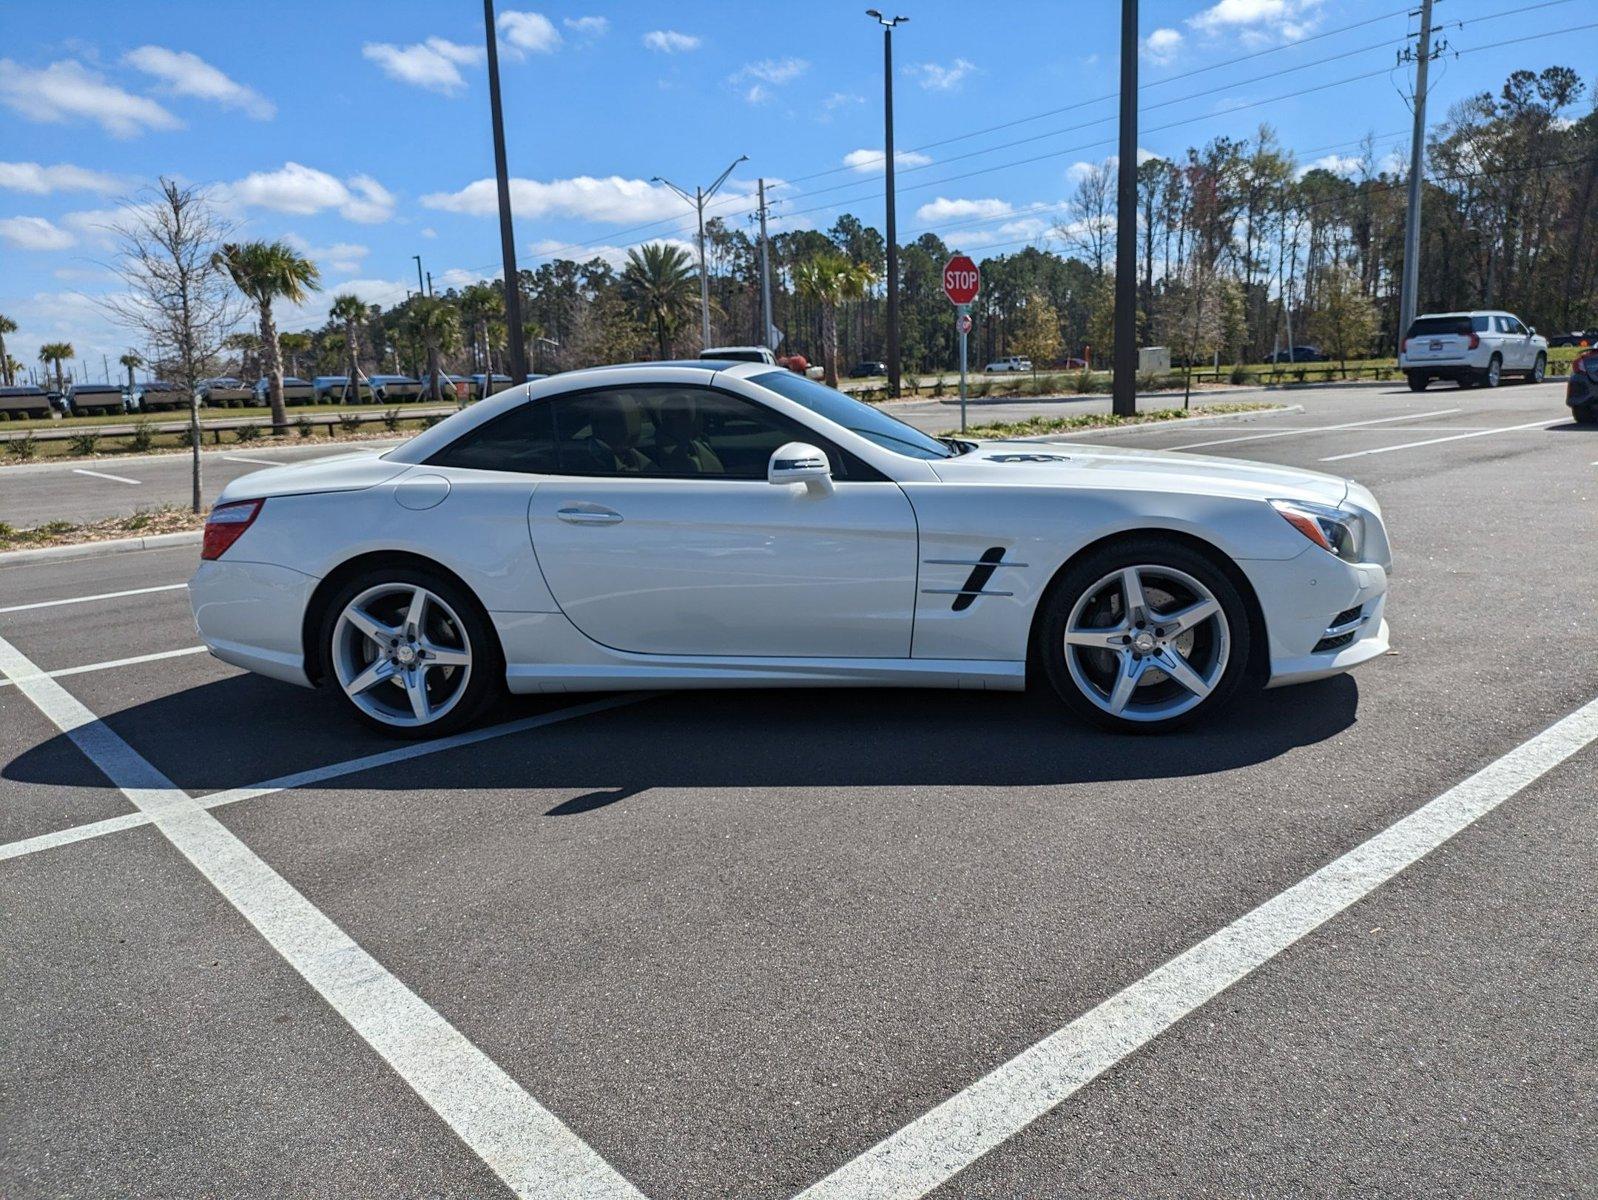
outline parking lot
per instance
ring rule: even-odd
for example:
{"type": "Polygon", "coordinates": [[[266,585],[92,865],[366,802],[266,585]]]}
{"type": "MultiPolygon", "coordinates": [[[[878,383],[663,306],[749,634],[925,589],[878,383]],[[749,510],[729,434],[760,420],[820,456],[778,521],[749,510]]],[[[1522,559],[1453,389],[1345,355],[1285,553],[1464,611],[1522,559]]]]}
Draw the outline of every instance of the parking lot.
{"type": "Polygon", "coordinates": [[[6,1196],[319,1196],[761,1198],[1598,1194],[1598,637],[1598,432],[1573,424],[1554,384],[1412,394],[1394,385],[1298,394],[1299,414],[1120,430],[1095,442],[1259,459],[1355,476],[1383,502],[1395,550],[1391,654],[1347,677],[1246,697],[1214,724],[1160,739],[1113,737],[1067,721],[1043,695],[881,691],[722,692],[516,699],[487,726],[429,744],[390,742],[350,722],[332,698],[244,674],[199,652],[184,590],[195,547],[0,567],[0,937],[6,1196]]]}

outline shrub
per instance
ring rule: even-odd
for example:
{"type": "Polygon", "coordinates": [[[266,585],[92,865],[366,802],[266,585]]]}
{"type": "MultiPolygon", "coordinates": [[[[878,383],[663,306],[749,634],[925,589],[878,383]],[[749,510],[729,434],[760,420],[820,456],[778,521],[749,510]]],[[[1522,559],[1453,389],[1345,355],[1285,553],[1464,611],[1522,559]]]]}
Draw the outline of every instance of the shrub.
{"type": "MultiPolygon", "coordinates": [[[[178,444],[185,448],[191,448],[194,444],[194,433],[191,427],[185,427],[177,434],[178,444]]],[[[203,429],[200,434],[203,441],[203,429]]]]}
{"type": "Polygon", "coordinates": [[[426,413],[420,418],[423,429],[430,429],[444,419],[441,414],[433,413],[426,413]]]}
{"type": "Polygon", "coordinates": [[[98,432],[90,430],[85,430],[71,436],[68,440],[70,450],[74,455],[89,456],[95,453],[102,435],[98,432]]]}
{"type": "Polygon", "coordinates": [[[1136,390],[1140,392],[1154,391],[1158,386],[1158,377],[1153,371],[1143,371],[1136,374],[1135,384],[1136,390]]]}
{"type": "Polygon", "coordinates": [[[296,431],[299,437],[303,439],[312,437],[314,434],[314,425],[309,417],[304,414],[300,414],[296,419],[295,423],[296,431]]]}
{"type": "Polygon", "coordinates": [[[1241,385],[1248,382],[1248,373],[1242,364],[1236,364],[1232,369],[1230,376],[1230,383],[1233,385],[1241,385]]]}
{"type": "Polygon", "coordinates": [[[1308,373],[1307,369],[1302,367],[1291,372],[1297,383],[1302,383],[1306,382],[1308,373]]]}
{"type": "Polygon", "coordinates": [[[933,384],[931,391],[932,398],[941,398],[947,393],[947,387],[945,379],[941,372],[933,384]]]}
{"type": "Polygon", "coordinates": [[[902,385],[901,394],[907,394],[913,397],[918,393],[922,383],[920,377],[912,373],[906,372],[902,377],[902,385]]]}
{"type": "Polygon", "coordinates": [[[1090,394],[1095,390],[1092,372],[1086,369],[1082,369],[1075,374],[1072,381],[1072,390],[1079,394],[1090,394]]]}
{"type": "Polygon", "coordinates": [[[130,448],[137,452],[145,452],[150,450],[154,443],[154,431],[148,419],[142,419],[134,422],[129,441],[130,448]]]}
{"type": "Polygon", "coordinates": [[[382,421],[384,426],[388,431],[393,432],[398,431],[401,418],[401,410],[397,408],[391,408],[384,411],[382,417],[382,421]]]}
{"type": "Polygon", "coordinates": [[[362,423],[358,414],[347,413],[339,415],[339,426],[345,433],[355,433],[359,431],[362,423]]]}
{"type": "Polygon", "coordinates": [[[970,388],[970,394],[976,397],[983,398],[987,397],[990,393],[991,389],[991,380],[985,376],[978,376],[972,384],[970,388]]]}
{"type": "Polygon", "coordinates": [[[252,423],[238,427],[235,432],[236,440],[240,442],[252,442],[258,440],[262,435],[261,425],[252,423]]]}
{"type": "Polygon", "coordinates": [[[6,451],[9,457],[17,461],[30,461],[37,455],[37,447],[33,432],[31,430],[23,437],[10,440],[6,445],[6,451]]]}

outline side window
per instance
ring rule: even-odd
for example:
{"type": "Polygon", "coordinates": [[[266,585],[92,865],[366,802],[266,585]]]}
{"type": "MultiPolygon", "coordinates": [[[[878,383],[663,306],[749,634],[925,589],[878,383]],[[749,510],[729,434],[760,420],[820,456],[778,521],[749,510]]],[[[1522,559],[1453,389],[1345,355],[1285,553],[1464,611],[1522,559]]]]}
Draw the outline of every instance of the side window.
{"type": "Polygon", "coordinates": [[[1509,332],[1518,337],[1523,337],[1528,336],[1528,331],[1524,324],[1518,320],[1518,318],[1511,317],[1506,319],[1509,328],[1509,332]]]}
{"type": "Polygon", "coordinates": [[[463,436],[427,460],[433,465],[522,473],[554,473],[558,470],[551,404],[547,401],[523,404],[463,436]]]}
{"type": "Polygon", "coordinates": [[[740,398],[700,387],[657,385],[606,389],[555,398],[552,402],[561,473],[575,475],[606,475],[764,480],[772,454],[786,442],[801,440],[821,444],[828,450],[837,478],[851,478],[853,461],[789,419],[740,398]]]}
{"type": "Polygon", "coordinates": [[[1485,316],[1475,316],[1470,319],[1471,326],[1474,331],[1478,333],[1490,332],[1493,328],[1493,318],[1485,316]]]}

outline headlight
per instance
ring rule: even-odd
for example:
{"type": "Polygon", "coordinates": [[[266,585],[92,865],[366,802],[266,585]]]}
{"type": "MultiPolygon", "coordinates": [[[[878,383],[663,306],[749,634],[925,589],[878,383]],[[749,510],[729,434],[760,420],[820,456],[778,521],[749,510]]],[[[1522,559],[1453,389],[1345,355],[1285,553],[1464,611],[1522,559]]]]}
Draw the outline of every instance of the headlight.
{"type": "Polygon", "coordinates": [[[1364,525],[1360,514],[1329,506],[1300,500],[1270,500],[1270,505],[1291,525],[1316,545],[1349,562],[1361,562],[1364,539],[1364,525]]]}

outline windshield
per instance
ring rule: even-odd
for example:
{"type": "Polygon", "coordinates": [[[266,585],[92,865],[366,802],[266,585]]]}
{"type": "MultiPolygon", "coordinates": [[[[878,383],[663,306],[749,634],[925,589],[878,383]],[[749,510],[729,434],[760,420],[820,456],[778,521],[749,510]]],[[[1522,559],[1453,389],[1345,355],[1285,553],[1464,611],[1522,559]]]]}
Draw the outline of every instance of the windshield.
{"type": "Polygon", "coordinates": [[[839,391],[791,371],[781,369],[751,377],[752,381],[887,449],[911,457],[925,459],[942,459],[954,456],[960,450],[839,391]]]}

